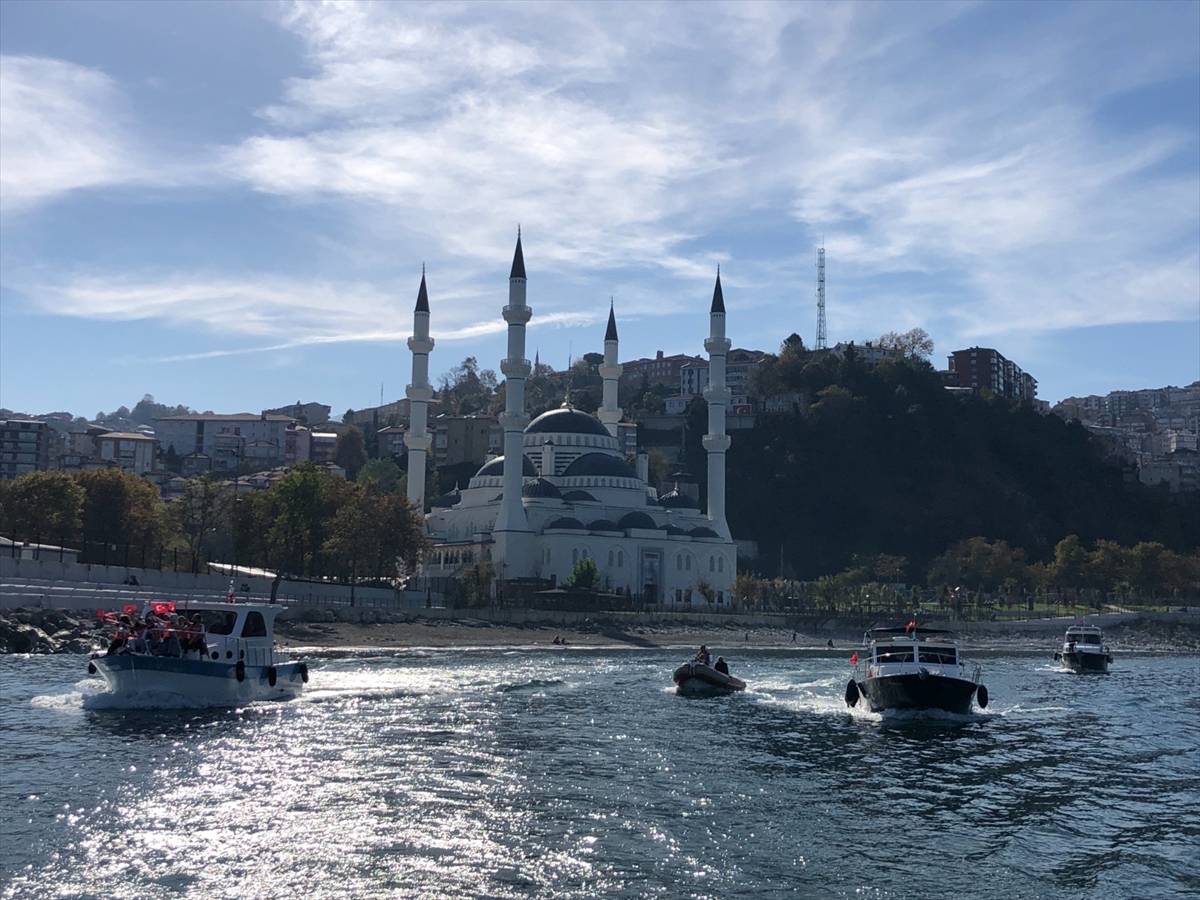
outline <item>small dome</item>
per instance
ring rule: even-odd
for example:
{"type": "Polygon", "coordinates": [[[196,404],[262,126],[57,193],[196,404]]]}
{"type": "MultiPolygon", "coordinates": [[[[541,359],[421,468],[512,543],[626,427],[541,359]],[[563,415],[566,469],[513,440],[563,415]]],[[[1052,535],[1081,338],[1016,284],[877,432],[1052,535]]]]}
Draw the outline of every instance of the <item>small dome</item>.
{"type": "Polygon", "coordinates": [[[532,481],[527,483],[522,487],[521,496],[527,498],[561,499],[561,494],[558,488],[552,483],[540,477],[532,481]]]}
{"type": "Polygon", "coordinates": [[[622,529],[613,521],[606,519],[597,519],[588,524],[587,529],[593,532],[620,532],[622,529]]]}
{"type": "Polygon", "coordinates": [[[721,536],[708,526],[697,526],[689,531],[688,533],[691,537],[708,538],[718,538],[721,536]]]}
{"type": "Polygon", "coordinates": [[[461,492],[457,489],[440,496],[436,501],[431,504],[432,508],[450,508],[459,503],[461,499],[461,492]]]}
{"type": "Polygon", "coordinates": [[[503,498],[503,492],[498,494],[488,502],[493,503],[500,502],[503,498]]]}
{"type": "Polygon", "coordinates": [[[542,531],[559,530],[585,530],[583,525],[578,519],[571,517],[559,517],[548,523],[542,531]]]}
{"type": "Polygon", "coordinates": [[[567,502],[598,502],[595,497],[586,491],[575,489],[562,494],[562,499],[567,502]]]}
{"type": "Polygon", "coordinates": [[[524,434],[548,433],[587,434],[610,437],[609,432],[599,420],[592,416],[570,407],[563,407],[558,409],[550,410],[535,418],[525,429],[524,434]]]}
{"type": "Polygon", "coordinates": [[[686,535],[689,533],[684,529],[673,524],[669,524],[660,528],[669,536],[681,536],[686,535]]]}
{"type": "Polygon", "coordinates": [[[619,520],[619,525],[622,530],[633,528],[654,530],[657,527],[653,519],[647,513],[639,511],[634,511],[626,514],[619,520]]]}
{"type": "Polygon", "coordinates": [[[581,455],[568,466],[562,474],[563,478],[586,476],[603,476],[636,479],[636,473],[621,457],[599,452],[592,452],[581,455]]]}
{"type": "MultiPolygon", "coordinates": [[[[475,477],[490,476],[499,476],[503,475],[504,456],[498,456],[484,464],[476,473],[475,477]]],[[[527,456],[523,454],[522,473],[523,477],[535,477],[538,473],[532,462],[527,456]]]]}
{"type": "Polygon", "coordinates": [[[661,496],[658,500],[658,506],[665,508],[694,508],[698,509],[698,504],[688,496],[679,492],[677,485],[673,490],[661,496]]]}

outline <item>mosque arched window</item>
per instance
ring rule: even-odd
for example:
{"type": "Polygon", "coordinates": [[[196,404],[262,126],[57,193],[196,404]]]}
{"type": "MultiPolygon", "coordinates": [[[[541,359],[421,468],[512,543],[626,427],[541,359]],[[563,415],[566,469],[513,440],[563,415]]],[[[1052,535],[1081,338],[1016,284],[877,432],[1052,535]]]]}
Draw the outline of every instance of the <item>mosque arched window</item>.
{"type": "Polygon", "coordinates": [[[724,570],[724,558],[719,556],[717,562],[718,568],[718,572],[723,574],[724,570]]]}
{"type": "Polygon", "coordinates": [[[614,565],[614,551],[609,550],[608,555],[608,565],[611,569],[614,565]]]}
{"type": "Polygon", "coordinates": [[[618,567],[624,567],[624,556],[622,550],[617,550],[617,563],[618,567]]]}
{"type": "Polygon", "coordinates": [[[578,563],[579,557],[579,553],[578,549],[572,549],[572,560],[573,564],[578,563]]]}
{"type": "Polygon", "coordinates": [[[716,564],[715,557],[710,556],[709,565],[709,569],[710,573],[716,571],[716,564]]]}
{"type": "Polygon", "coordinates": [[[692,558],[690,554],[685,555],[685,568],[687,571],[691,571],[691,566],[692,558]]]}
{"type": "Polygon", "coordinates": [[[683,559],[682,554],[677,554],[677,571],[682,571],[683,567],[683,559]]]}

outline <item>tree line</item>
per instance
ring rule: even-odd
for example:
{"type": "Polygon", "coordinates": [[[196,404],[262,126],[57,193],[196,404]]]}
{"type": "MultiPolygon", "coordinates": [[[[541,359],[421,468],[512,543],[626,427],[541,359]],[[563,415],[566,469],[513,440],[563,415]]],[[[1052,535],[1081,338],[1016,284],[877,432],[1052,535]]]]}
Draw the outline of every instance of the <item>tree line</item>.
{"type": "Polygon", "coordinates": [[[117,469],[75,472],[34,472],[0,484],[0,531],[18,541],[54,543],[83,550],[81,561],[123,563],[199,571],[208,560],[280,571],[288,575],[344,579],[393,579],[413,569],[425,545],[423,525],[404,495],[402,479],[386,469],[391,461],[374,461],[380,465],[364,466],[354,481],[331,475],[309,462],[294,465],[268,488],[257,492],[207,473],[186,481],[180,496],[163,503],[155,486],[137,476],[117,469]]]}

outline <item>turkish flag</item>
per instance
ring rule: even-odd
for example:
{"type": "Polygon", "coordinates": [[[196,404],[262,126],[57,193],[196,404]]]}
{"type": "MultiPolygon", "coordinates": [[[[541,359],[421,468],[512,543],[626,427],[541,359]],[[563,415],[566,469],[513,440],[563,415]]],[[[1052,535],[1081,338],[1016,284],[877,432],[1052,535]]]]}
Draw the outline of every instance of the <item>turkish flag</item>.
{"type": "Polygon", "coordinates": [[[856,651],[852,656],[849,661],[851,665],[856,665],[858,662],[858,655],[856,651]]]}
{"type": "Polygon", "coordinates": [[[915,618],[907,624],[905,629],[906,633],[912,631],[916,628],[917,624],[915,618]]]}

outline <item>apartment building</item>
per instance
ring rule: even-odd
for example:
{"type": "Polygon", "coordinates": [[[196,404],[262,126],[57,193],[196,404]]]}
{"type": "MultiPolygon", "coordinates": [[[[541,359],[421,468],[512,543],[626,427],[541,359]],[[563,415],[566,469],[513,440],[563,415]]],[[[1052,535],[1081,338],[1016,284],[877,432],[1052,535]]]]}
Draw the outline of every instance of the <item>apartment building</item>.
{"type": "Polygon", "coordinates": [[[679,383],[681,369],[687,364],[697,362],[706,362],[703,357],[683,354],[665,355],[660,349],[654,358],[644,358],[622,363],[622,372],[619,382],[620,389],[629,388],[639,391],[643,386],[650,387],[658,385],[667,385],[673,387],[679,383]]]}
{"type": "Polygon", "coordinates": [[[993,349],[974,347],[956,351],[948,356],[948,368],[943,377],[948,385],[972,389],[977,392],[985,389],[997,396],[1012,400],[1024,400],[1033,401],[1036,397],[1037,382],[1034,378],[993,349]]]}
{"type": "Polygon", "coordinates": [[[54,434],[48,423],[40,420],[13,418],[0,421],[0,479],[12,479],[29,472],[49,469],[50,449],[54,434]]]}

